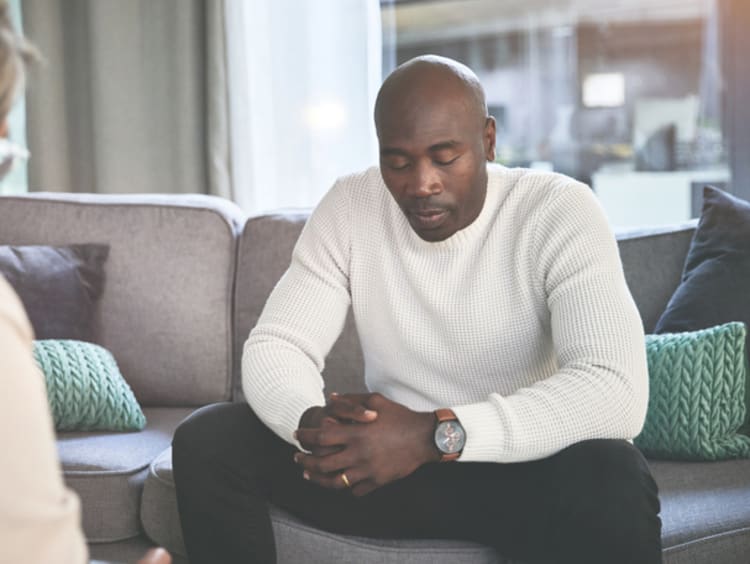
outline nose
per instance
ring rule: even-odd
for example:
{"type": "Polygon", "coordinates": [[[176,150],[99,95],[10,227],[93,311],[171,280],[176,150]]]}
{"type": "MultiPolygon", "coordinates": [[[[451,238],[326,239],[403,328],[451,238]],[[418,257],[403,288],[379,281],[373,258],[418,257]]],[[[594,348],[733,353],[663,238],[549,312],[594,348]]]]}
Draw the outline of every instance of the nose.
{"type": "Polygon", "coordinates": [[[440,175],[435,166],[430,162],[420,162],[414,168],[414,174],[409,188],[409,195],[415,198],[426,198],[439,193],[442,191],[442,183],[440,175]]]}

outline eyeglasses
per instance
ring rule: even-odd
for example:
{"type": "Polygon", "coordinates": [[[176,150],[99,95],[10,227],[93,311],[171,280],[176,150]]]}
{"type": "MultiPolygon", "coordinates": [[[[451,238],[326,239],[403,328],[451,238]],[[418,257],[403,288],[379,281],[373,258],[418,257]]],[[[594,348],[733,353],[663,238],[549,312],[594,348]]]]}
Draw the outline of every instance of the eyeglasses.
{"type": "Polygon", "coordinates": [[[0,180],[6,176],[12,169],[15,163],[28,159],[30,155],[29,151],[23,147],[12,142],[4,138],[0,138],[0,180]]]}

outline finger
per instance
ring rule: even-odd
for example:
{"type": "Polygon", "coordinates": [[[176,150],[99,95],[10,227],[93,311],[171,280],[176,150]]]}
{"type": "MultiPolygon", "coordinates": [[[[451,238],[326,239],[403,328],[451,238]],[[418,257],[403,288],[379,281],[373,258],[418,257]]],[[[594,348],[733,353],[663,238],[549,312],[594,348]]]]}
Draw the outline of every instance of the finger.
{"type": "Polygon", "coordinates": [[[369,423],[377,418],[377,413],[360,403],[355,402],[345,397],[337,395],[332,395],[329,402],[325,407],[325,412],[339,420],[347,421],[353,421],[363,423],[369,423]]]}
{"type": "Polygon", "coordinates": [[[350,434],[345,432],[346,425],[328,425],[321,428],[300,428],[295,433],[295,437],[306,449],[311,451],[316,448],[324,447],[345,446],[350,434]]]}
{"type": "Polygon", "coordinates": [[[342,471],[354,464],[353,457],[350,452],[345,450],[330,455],[321,457],[310,454],[300,453],[295,453],[294,460],[303,470],[313,474],[329,474],[342,471]]]}
{"type": "Polygon", "coordinates": [[[347,468],[344,472],[340,472],[325,474],[320,474],[307,472],[303,473],[303,478],[326,488],[339,490],[346,489],[353,489],[361,482],[366,479],[365,475],[361,474],[359,470],[355,468],[347,468]],[[345,474],[348,481],[348,486],[342,477],[342,474],[345,474]]]}
{"type": "Polygon", "coordinates": [[[343,393],[345,394],[332,393],[331,396],[335,396],[342,399],[345,399],[353,403],[365,406],[370,402],[375,395],[381,395],[379,394],[370,392],[368,393],[343,393]]]}
{"type": "MultiPolygon", "coordinates": [[[[352,486],[351,490],[353,495],[357,497],[361,497],[370,493],[379,487],[371,480],[365,479],[352,486]]],[[[348,478],[348,472],[347,475],[348,478]]]]}
{"type": "Polygon", "coordinates": [[[171,564],[172,559],[169,553],[163,548],[159,548],[150,549],[138,562],[138,564],[171,564]]]}
{"type": "MultiPolygon", "coordinates": [[[[296,430],[293,437],[298,440],[303,449],[312,452],[316,452],[320,447],[314,444],[310,444],[305,442],[305,435],[301,436],[296,430]]],[[[331,417],[327,416],[322,419],[320,423],[320,427],[304,427],[304,429],[313,430],[320,429],[333,425],[340,425],[340,422],[331,417]]]]}
{"type": "Polygon", "coordinates": [[[318,447],[311,449],[309,449],[311,454],[315,456],[320,457],[327,456],[341,451],[342,447],[335,446],[337,447],[318,447]]]}

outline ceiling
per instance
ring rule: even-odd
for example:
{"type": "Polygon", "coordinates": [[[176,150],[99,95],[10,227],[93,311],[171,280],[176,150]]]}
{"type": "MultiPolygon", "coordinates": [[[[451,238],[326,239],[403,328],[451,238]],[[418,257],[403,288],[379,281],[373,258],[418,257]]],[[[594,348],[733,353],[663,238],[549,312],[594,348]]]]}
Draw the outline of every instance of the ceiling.
{"type": "Polygon", "coordinates": [[[394,22],[399,45],[417,45],[442,40],[489,34],[493,34],[516,30],[574,25],[582,23],[621,23],[669,21],[693,19],[699,19],[707,15],[712,0],[431,0],[399,2],[390,6],[383,4],[384,25],[394,22]]]}

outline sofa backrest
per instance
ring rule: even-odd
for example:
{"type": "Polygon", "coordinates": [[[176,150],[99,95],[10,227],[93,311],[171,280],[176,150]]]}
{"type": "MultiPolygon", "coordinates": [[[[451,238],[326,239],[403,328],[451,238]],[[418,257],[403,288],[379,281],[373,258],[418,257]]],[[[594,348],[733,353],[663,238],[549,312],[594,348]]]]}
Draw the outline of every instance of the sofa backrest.
{"type": "Polygon", "coordinates": [[[680,281],[685,259],[697,222],[693,220],[684,224],[659,228],[618,233],[619,250],[627,282],[640,313],[646,333],[651,332],[680,281]]]}
{"type": "MultiPolygon", "coordinates": [[[[282,211],[249,219],[241,236],[238,254],[238,268],[235,301],[235,399],[242,398],[240,370],[242,347],[250,331],[255,325],[266,301],[274,286],[289,265],[294,245],[309,214],[305,209],[288,212],[282,211]]],[[[626,278],[647,332],[651,331],[680,280],[685,257],[695,226],[695,221],[684,225],[618,234],[618,243],[626,278]]],[[[351,311],[343,332],[326,361],[324,378],[329,389],[343,392],[364,390],[363,376],[364,368],[361,350],[351,311]]]]}
{"type": "Polygon", "coordinates": [[[0,197],[0,245],[106,243],[111,247],[105,264],[106,280],[95,321],[95,340],[113,353],[126,379],[143,405],[198,405],[230,398],[232,366],[232,302],[237,241],[245,217],[235,205],[219,198],[195,195],[174,195],[164,196],[129,195],[38,194],[0,197]]]}

